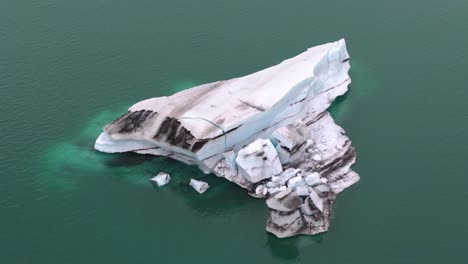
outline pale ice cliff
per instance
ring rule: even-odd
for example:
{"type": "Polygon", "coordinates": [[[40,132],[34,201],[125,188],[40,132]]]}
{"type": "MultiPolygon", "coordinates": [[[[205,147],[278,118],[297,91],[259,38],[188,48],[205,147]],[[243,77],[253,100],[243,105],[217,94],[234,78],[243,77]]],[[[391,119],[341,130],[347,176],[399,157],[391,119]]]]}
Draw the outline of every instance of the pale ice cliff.
{"type": "MultiPolygon", "coordinates": [[[[198,165],[204,173],[213,173],[246,189],[251,196],[266,199],[270,212],[266,229],[280,238],[301,234],[314,234],[326,231],[329,226],[332,205],[338,193],[358,181],[360,176],[351,169],[356,157],[355,151],[343,129],[335,124],[327,109],[335,98],[345,93],[351,80],[348,74],[349,59],[344,40],[310,48],[305,52],[274,66],[244,77],[204,84],[175,94],[171,96],[148,99],[135,104],[123,115],[104,127],[104,131],[96,141],[95,146],[98,151],[113,153],[132,151],[138,153],[170,157],[188,164],[198,165]]],[[[192,180],[190,185],[198,191],[206,190],[208,185],[192,180]]]]}

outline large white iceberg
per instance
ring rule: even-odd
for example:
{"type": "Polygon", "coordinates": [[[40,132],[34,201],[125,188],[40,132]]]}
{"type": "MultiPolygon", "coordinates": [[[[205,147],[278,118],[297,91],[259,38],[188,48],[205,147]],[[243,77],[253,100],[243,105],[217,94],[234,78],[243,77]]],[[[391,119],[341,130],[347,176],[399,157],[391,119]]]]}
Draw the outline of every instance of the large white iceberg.
{"type": "Polygon", "coordinates": [[[171,96],[148,99],[135,104],[123,115],[104,127],[104,132],[96,139],[95,148],[100,151],[112,153],[127,152],[165,156],[190,164],[197,165],[204,173],[213,173],[247,189],[251,196],[262,198],[284,192],[299,205],[286,214],[276,209],[282,208],[281,201],[286,200],[272,197],[267,230],[280,237],[302,234],[314,234],[328,230],[331,206],[338,193],[358,181],[359,177],[350,167],[355,161],[355,151],[341,127],[337,126],[326,110],[337,96],[344,95],[351,80],[348,74],[349,58],[344,39],[335,42],[317,46],[279,64],[247,76],[205,84],[182,91],[171,96]]]}

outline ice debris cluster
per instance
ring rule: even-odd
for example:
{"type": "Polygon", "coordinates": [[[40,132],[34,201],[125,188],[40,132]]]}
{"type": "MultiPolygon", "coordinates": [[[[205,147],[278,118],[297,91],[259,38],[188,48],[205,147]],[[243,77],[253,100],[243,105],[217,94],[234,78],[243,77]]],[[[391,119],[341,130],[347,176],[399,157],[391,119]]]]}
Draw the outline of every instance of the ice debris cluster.
{"type": "MultiPolygon", "coordinates": [[[[279,64],[247,76],[205,84],[165,97],[154,98],[142,101],[131,107],[128,112],[104,127],[104,131],[96,141],[95,148],[100,151],[114,153],[131,151],[138,153],[170,157],[185,163],[199,166],[202,171],[224,178],[246,189],[251,196],[266,199],[269,213],[266,230],[281,238],[302,234],[314,234],[326,231],[329,227],[332,206],[337,194],[359,180],[359,176],[350,168],[355,161],[356,155],[349,139],[326,110],[335,98],[345,93],[351,80],[349,76],[349,58],[344,39],[335,42],[317,46],[279,64]]],[[[207,184],[191,180],[190,185],[201,194],[207,189],[207,184]]],[[[158,185],[165,183],[163,176],[154,179],[158,185]]]]}

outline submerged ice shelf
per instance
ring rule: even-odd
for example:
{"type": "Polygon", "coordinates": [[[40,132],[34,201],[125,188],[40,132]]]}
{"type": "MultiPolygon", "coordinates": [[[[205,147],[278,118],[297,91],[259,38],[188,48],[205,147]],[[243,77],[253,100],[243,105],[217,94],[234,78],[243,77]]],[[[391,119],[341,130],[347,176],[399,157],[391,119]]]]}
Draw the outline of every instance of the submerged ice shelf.
{"type": "Polygon", "coordinates": [[[279,64],[247,76],[200,85],[167,97],[151,98],[135,104],[124,114],[104,127],[104,132],[96,139],[95,150],[111,153],[132,152],[169,157],[190,164],[199,166],[202,171],[224,178],[246,189],[252,197],[266,198],[270,213],[266,229],[280,238],[302,234],[314,234],[326,231],[329,227],[331,208],[337,194],[359,180],[359,176],[350,168],[355,161],[356,153],[343,129],[336,124],[326,110],[335,98],[345,93],[351,80],[349,76],[349,58],[344,39],[335,42],[317,46],[279,64]]]}

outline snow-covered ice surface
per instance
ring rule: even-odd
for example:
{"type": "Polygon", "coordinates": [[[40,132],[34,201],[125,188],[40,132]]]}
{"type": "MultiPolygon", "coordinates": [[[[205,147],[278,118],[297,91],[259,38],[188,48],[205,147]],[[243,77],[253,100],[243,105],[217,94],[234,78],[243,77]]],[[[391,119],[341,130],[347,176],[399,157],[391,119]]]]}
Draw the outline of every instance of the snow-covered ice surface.
{"type": "MultiPolygon", "coordinates": [[[[171,96],[148,99],[135,104],[123,115],[104,127],[104,132],[96,139],[95,150],[112,153],[133,151],[137,153],[165,156],[190,164],[198,165],[203,172],[222,177],[248,190],[249,195],[259,198],[268,198],[267,205],[271,209],[266,230],[281,238],[301,234],[316,234],[329,229],[331,208],[337,194],[358,181],[360,176],[350,169],[357,155],[343,129],[337,125],[326,110],[335,98],[345,93],[351,80],[349,76],[349,58],[344,40],[317,46],[279,64],[247,76],[205,84],[182,91],[171,96]]],[[[206,190],[208,184],[191,179],[190,185],[200,192],[206,190]]]]}

